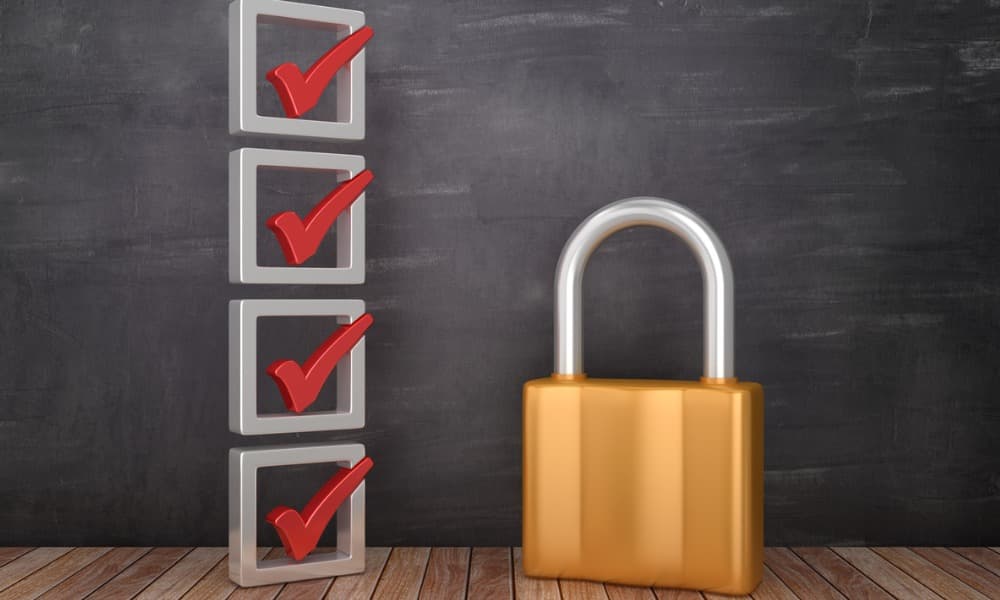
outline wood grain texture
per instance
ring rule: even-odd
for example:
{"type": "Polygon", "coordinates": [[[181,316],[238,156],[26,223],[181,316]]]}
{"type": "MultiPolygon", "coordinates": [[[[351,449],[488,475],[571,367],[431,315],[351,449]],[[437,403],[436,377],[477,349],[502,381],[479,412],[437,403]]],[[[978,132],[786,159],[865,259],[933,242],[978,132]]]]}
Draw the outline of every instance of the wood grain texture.
{"type": "Polygon", "coordinates": [[[136,600],[154,600],[167,597],[180,598],[198,582],[202,577],[227,556],[226,548],[208,547],[200,547],[191,551],[143,590],[136,596],[136,600]]]}
{"type": "Polygon", "coordinates": [[[873,550],[912,576],[920,578],[921,583],[942,597],[951,600],[984,600],[985,596],[929,561],[907,548],[885,547],[883,548],[873,548],[873,550]]]}
{"type": "Polygon", "coordinates": [[[656,597],[651,588],[624,586],[612,584],[605,584],[605,592],[610,600],[655,600],[656,597]]]}
{"type": "Polygon", "coordinates": [[[654,588],[653,590],[658,600],[700,600],[705,597],[700,592],[689,590],[685,590],[661,588],[654,588]]]}
{"type": "Polygon", "coordinates": [[[217,563],[214,567],[199,580],[195,584],[190,590],[181,597],[184,600],[221,600],[227,598],[237,587],[235,583],[231,581],[228,575],[228,561],[224,559],[217,563]]]}
{"type": "Polygon", "coordinates": [[[898,598],[933,598],[937,595],[918,581],[901,570],[878,554],[867,548],[855,547],[833,548],[831,549],[854,567],[889,593],[898,598]]]}
{"type": "Polygon", "coordinates": [[[34,572],[69,552],[73,548],[59,547],[44,547],[35,549],[0,567],[0,591],[4,590],[34,572]]]}
{"type": "Polygon", "coordinates": [[[774,574],[772,570],[765,565],[761,582],[751,595],[754,600],[795,600],[799,597],[774,574]]]}
{"type": "Polygon", "coordinates": [[[35,549],[31,547],[4,547],[0,549],[0,567],[15,559],[35,549]]]}
{"type": "Polygon", "coordinates": [[[332,578],[323,579],[297,582],[286,584],[277,596],[277,600],[320,600],[325,597],[333,582],[332,578]]]}
{"type": "Polygon", "coordinates": [[[848,598],[863,598],[883,600],[891,600],[892,596],[870,579],[828,548],[793,548],[793,551],[848,598]]]}
{"type": "Polygon", "coordinates": [[[36,598],[112,550],[106,547],[93,547],[91,548],[75,548],[66,553],[0,592],[0,600],[24,600],[36,598]]]}
{"type": "MultiPolygon", "coordinates": [[[[215,598],[269,600],[280,598],[285,600],[398,598],[529,598],[541,600],[588,599],[696,600],[710,598],[739,598],[687,590],[652,589],[582,581],[533,579],[524,576],[520,548],[398,548],[368,548],[367,567],[363,574],[239,589],[227,579],[225,556],[219,557],[218,548],[114,548],[61,548],[46,565],[33,570],[22,568],[23,578],[13,581],[0,597],[120,599],[135,597],[135,592],[144,585],[142,596],[199,599],[215,598]]],[[[990,571],[962,556],[982,557],[987,548],[837,548],[767,548],[763,582],[748,596],[754,600],[785,600],[845,597],[832,586],[837,586],[850,598],[995,598],[999,590],[990,571]]],[[[280,556],[281,549],[260,548],[257,557],[280,556]]],[[[38,565],[44,553],[30,559],[29,554],[46,549],[38,548],[19,556],[38,565]]]]}
{"type": "MultiPolygon", "coordinates": [[[[283,584],[274,584],[271,585],[243,588],[236,588],[227,598],[234,600],[274,600],[287,586],[283,584]]],[[[330,581],[323,581],[324,585],[324,591],[319,594],[316,598],[322,598],[325,593],[325,590],[329,587],[330,581]]]]}
{"type": "Polygon", "coordinates": [[[191,551],[191,548],[179,547],[160,547],[153,549],[104,584],[88,597],[96,600],[101,599],[107,599],[132,598],[169,569],[182,558],[191,551]]]}
{"type": "Polygon", "coordinates": [[[405,600],[418,598],[419,593],[431,550],[425,547],[398,547],[392,549],[379,580],[373,596],[373,600],[405,600]]]}
{"type": "Polygon", "coordinates": [[[801,598],[814,598],[818,600],[844,600],[845,597],[815,570],[788,548],[773,548],[769,547],[764,550],[765,565],[773,571],[791,591],[801,598]]]}
{"type": "Polygon", "coordinates": [[[513,593],[512,582],[511,548],[507,547],[478,547],[472,549],[470,561],[468,592],[468,599],[473,600],[487,600],[500,597],[510,597],[513,593]]]}
{"type": "Polygon", "coordinates": [[[109,581],[149,552],[151,548],[120,547],[114,548],[40,596],[40,598],[47,600],[56,600],[68,598],[83,598],[109,581]]]}
{"type": "MultiPolygon", "coordinates": [[[[117,0],[96,2],[3,2],[0,32],[0,179],[0,397],[5,398],[0,439],[3,544],[214,545],[225,544],[225,453],[240,442],[226,424],[227,362],[227,302],[259,290],[228,284],[227,152],[253,146],[361,154],[377,176],[367,195],[367,282],[355,287],[271,286],[268,297],[359,297],[376,317],[367,344],[368,397],[379,400],[363,431],[332,433],[331,438],[364,442],[377,465],[367,485],[368,541],[375,545],[517,545],[521,526],[521,385],[552,370],[552,275],[565,239],[587,214],[612,201],[641,193],[670,197],[704,216],[726,244],[734,266],[737,376],[765,385],[768,544],[1000,545],[992,519],[999,513],[1000,419],[995,400],[1000,384],[1000,235],[998,107],[1000,4],[985,0],[780,0],[586,0],[489,2],[344,0],[332,4],[362,11],[377,34],[366,54],[367,137],[359,143],[242,139],[227,131],[227,0],[117,0]],[[122,488],[143,490],[141,504],[122,488]]],[[[702,280],[687,247],[663,232],[635,230],[613,235],[592,258],[584,284],[586,363],[590,376],[695,378],[701,373],[702,280]]],[[[305,211],[330,184],[319,175],[263,173],[257,235],[262,263],[278,264],[280,250],[264,223],[277,210],[305,211]]],[[[279,110],[263,71],[286,60],[309,65],[331,42],[325,33],[260,26],[260,111],[279,110]]],[[[327,330],[298,323],[261,327],[261,407],[281,407],[280,395],[262,371],[279,350],[305,357],[327,330]]],[[[309,498],[316,484],[307,478],[286,487],[289,496],[309,498]]],[[[334,261],[334,239],[326,239],[310,266],[334,261]]],[[[314,117],[329,118],[332,94],[326,94],[314,117]]]]}
{"type": "MultiPolygon", "coordinates": [[[[270,600],[276,597],[286,586],[282,584],[268,585],[235,589],[227,600],[270,600]]],[[[283,548],[280,547],[276,548],[272,548],[265,554],[264,559],[273,559],[281,557],[284,553],[283,548]]],[[[322,597],[322,593],[318,597],[322,597]]]]}
{"type": "MultiPolygon", "coordinates": [[[[230,579],[229,572],[228,555],[220,560],[180,598],[184,600],[223,600],[227,598],[237,589],[237,585],[230,579]]],[[[263,559],[273,549],[265,547],[257,549],[256,559],[263,559]]]]}
{"type": "Polygon", "coordinates": [[[574,580],[559,580],[560,591],[563,598],[578,600],[607,600],[608,596],[603,585],[597,582],[574,580]]]}
{"type": "Polygon", "coordinates": [[[334,581],[326,597],[327,600],[337,600],[341,598],[370,598],[376,588],[377,584],[381,577],[388,558],[392,549],[381,547],[373,548],[369,546],[366,550],[366,568],[364,573],[356,575],[338,577],[334,581]]]}
{"type": "Polygon", "coordinates": [[[522,559],[522,551],[521,547],[515,547],[512,552],[515,595],[516,598],[531,598],[541,600],[560,600],[561,596],[558,581],[550,579],[542,579],[525,576],[522,559]]]}
{"type": "MultiPolygon", "coordinates": [[[[278,587],[277,600],[320,600],[324,598],[330,589],[335,578],[330,578],[293,582],[278,587]]],[[[268,553],[268,558],[284,556],[285,552],[283,548],[279,547],[268,553]]],[[[316,552],[335,552],[335,547],[322,547],[317,547],[316,552]]],[[[381,563],[372,568],[381,570],[381,563]]],[[[364,598],[371,596],[370,590],[364,598]]],[[[235,596],[235,592],[229,599],[232,600],[235,596]]],[[[366,571],[370,568],[366,562],[366,571]]],[[[370,558],[366,553],[366,561],[370,558]]]]}
{"type": "Polygon", "coordinates": [[[946,548],[934,547],[912,548],[914,552],[962,581],[966,584],[994,600],[1000,598],[1000,577],[985,568],[946,548]]]}
{"type": "Polygon", "coordinates": [[[951,550],[989,570],[996,575],[1000,575],[1000,554],[987,548],[965,547],[952,547],[951,550]]]}
{"type": "Polygon", "coordinates": [[[432,548],[430,554],[419,597],[423,600],[433,600],[438,598],[445,600],[455,598],[460,599],[465,598],[469,580],[470,562],[470,548],[453,548],[432,548]]]}
{"type": "Polygon", "coordinates": [[[706,599],[707,600],[723,600],[727,599],[742,600],[752,600],[750,595],[733,595],[713,593],[706,591],[701,592],[706,599]]]}

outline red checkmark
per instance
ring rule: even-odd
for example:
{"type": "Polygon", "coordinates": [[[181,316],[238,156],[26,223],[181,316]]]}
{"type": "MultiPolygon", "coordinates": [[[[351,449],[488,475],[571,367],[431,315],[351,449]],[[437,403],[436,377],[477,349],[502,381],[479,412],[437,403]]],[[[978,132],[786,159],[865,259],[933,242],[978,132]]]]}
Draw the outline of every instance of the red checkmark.
{"type": "Polygon", "coordinates": [[[366,169],[356,176],[342,183],[319,202],[310,212],[304,220],[300,219],[297,214],[291,211],[285,211],[274,215],[268,219],[266,225],[275,235],[282,249],[287,264],[301,265],[315,254],[324,236],[342,212],[352,205],[373,179],[373,173],[366,169]]]}
{"type": "Polygon", "coordinates": [[[366,313],[352,323],[340,327],[313,353],[302,367],[293,360],[284,359],[276,361],[267,368],[267,373],[271,376],[278,386],[287,409],[299,413],[314,403],[320,390],[336,365],[359,341],[373,322],[373,317],[366,313]]]}
{"type": "Polygon", "coordinates": [[[284,63],[271,70],[266,76],[276,90],[287,116],[295,118],[300,117],[316,105],[322,93],[337,72],[358,54],[372,37],[374,32],[369,26],[363,26],[333,47],[322,56],[303,74],[295,63],[284,63]]]}
{"type": "Polygon", "coordinates": [[[366,456],[350,469],[342,468],[313,496],[301,513],[284,506],[275,507],[266,517],[266,521],[275,527],[287,554],[295,560],[301,560],[315,549],[320,537],[337,510],[362,482],[366,474],[371,470],[373,463],[372,459],[366,456]]]}

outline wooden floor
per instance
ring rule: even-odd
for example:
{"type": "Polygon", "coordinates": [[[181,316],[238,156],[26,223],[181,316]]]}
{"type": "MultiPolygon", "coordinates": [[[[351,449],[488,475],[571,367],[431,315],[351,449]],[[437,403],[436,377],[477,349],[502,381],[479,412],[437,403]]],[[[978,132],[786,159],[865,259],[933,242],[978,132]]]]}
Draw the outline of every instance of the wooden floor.
{"type": "MultiPolygon", "coordinates": [[[[387,600],[469,598],[488,600],[511,598],[570,599],[698,599],[728,597],[663,589],[635,588],[576,581],[527,579],[520,569],[520,548],[368,548],[367,571],[360,575],[238,590],[229,579],[225,548],[112,548],[82,547],[78,548],[0,548],[0,600],[37,598],[56,599],[100,598],[283,599],[382,599],[387,600]]],[[[757,599],[831,598],[1000,599],[1000,548],[767,548],[764,580],[751,597],[757,599]]],[[[261,549],[261,555],[278,555],[279,549],[261,549]]]]}

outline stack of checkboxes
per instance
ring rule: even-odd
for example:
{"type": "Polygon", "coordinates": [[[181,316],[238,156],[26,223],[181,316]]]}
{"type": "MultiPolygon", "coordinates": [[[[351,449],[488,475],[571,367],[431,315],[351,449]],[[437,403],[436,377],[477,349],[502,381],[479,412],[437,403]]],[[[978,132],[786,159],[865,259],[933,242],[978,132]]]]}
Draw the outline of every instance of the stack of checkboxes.
{"type": "MultiPolygon", "coordinates": [[[[230,577],[242,587],[348,574],[364,571],[365,527],[365,475],[373,464],[361,444],[310,444],[231,449],[229,472],[230,519],[229,523],[230,577]],[[258,469],[316,463],[328,463],[331,476],[301,511],[283,506],[275,507],[265,518],[282,540],[285,557],[262,559],[258,553],[258,469]],[[314,552],[321,533],[336,520],[336,547],[333,551],[314,552]]],[[[362,12],[277,0],[235,0],[230,6],[230,129],[232,133],[327,141],[364,139],[364,45],[371,36],[362,12]],[[291,62],[278,65],[266,75],[286,114],[258,115],[257,33],[261,23],[328,32],[332,48],[304,72],[291,62]],[[306,116],[324,94],[336,96],[336,119],[316,120],[306,116]]],[[[230,430],[243,436],[360,429],[365,423],[365,332],[372,322],[362,300],[331,299],[261,300],[234,300],[230,304],[230,430]],[[285,402],[285,413],[261,413],[258,390],[258,319],[270,317],[330,317],[339,325],[318,349],[303,349],[308,360],[279,359],[265,369],[285,402]],[[319,410],[313,405],[319,394],[336,394],[333,410],[319,410]],[[326,381],[335,368],[336,384],[326,381]]],[[[372,177],[362,156],[243,147],[230,154],[230,280],[238,284],[361,284],[365,276],[365,187],[372,177]],[[288,210],[271,216],[266,223],[285,260],[285,266],[258,265],[258,231],[262,216],[258,204],[258,171],[263,169],[327,174],[331,191],[303,218],[288,210]],[[313,256],[331,252],[323,243],[333,231],[336,239],[336,266],[309,266],[313,256]]]]}

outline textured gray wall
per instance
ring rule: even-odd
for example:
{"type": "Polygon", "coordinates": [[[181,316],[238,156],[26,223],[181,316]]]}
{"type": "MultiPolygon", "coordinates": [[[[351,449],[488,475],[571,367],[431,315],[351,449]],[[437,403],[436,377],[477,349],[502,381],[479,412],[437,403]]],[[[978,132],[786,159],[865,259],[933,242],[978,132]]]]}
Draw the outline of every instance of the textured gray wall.
{"type": "MultiPolygon", "coordinates": [[[[368,139],[363,143],[318,144],[232,138],[227,132],[226,4],[222,1],[0,2],[0,499],[0,544],[223,544],[226,530],[226,455],[230,446],[335,439],[363,441],[376,462],[367,487],[370,544],[510,544],[520,540],[520,384],[551,370],[551,278],[560,246],[582,217],[609,201],[635,194],[664,195],[702,212],[729,247],[737,279],[737,373],[766,387],[766,537],[769,543],[1000,544],[1000,200],[1000,5],[985,1],[842,2],[737,0],[340,2],[365,11],[377,34],[368,51],[368,139]],[[377,317],[368,339],[369,425],[362,432],[245,439],[227,433],[227,301],[243,297],[360,297],[377,317]],[[368,196],[368,283],[354,288],[227,285],[227,152],[241,145],[363,153],[377,176],[368,196]]],[[[700,369],[700,276],[681,243],[653,230],[617,234],[595,258],[586,281],[587,366],[592,375],[696,378],[700,369]]],[[[328,40],[276,29],[262,33],[262,66],[316,57],[328,40]]],[[[260,184],[267,207],[304,209],[327,181],[275,176],[260,184]]],[[[274,322],[262,327],[267,349],[306,353],[327,331],[322,327],[274,322]]],[[[301,505],[325,474],[268,473],[264,501],[301,505]]],[[[261,87],[262,103],[274,109],[273,93],[261,87]]],[[[264,240],[261,253],[275,259],[273,240],[264,240]]]]}

